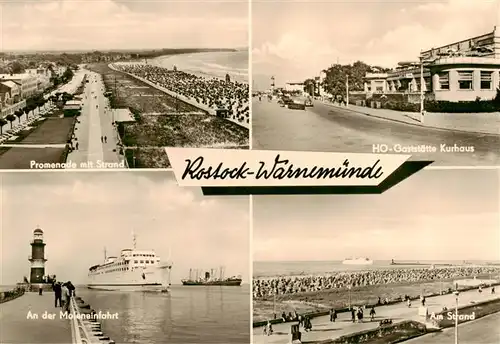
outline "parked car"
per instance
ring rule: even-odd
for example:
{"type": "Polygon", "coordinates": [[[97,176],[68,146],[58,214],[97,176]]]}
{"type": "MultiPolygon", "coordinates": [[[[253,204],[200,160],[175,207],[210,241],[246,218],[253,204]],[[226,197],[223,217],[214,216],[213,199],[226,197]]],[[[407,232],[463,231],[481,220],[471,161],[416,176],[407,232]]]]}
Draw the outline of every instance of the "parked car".
{"type": "Polygon", "coordinates": [[[306,108],[306,103],[304,99],[298,98],[294,98],[287,104],[289,109],[305,110],[306,108]]]}

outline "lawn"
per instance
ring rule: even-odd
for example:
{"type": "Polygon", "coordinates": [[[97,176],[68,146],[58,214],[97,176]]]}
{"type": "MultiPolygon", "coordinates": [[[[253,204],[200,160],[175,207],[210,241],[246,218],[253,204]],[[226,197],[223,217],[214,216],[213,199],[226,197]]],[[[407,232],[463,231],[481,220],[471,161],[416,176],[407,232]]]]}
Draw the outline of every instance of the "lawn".
{"type": "Polygon", "coordinates": [[[16,147],[10,148],[4,147],[0,147],[0,169],[29,169],[31,160],[40,163],[56,163],[61,162],[64,152],[64,148],[28,148],[16,147]]]}
{"type": "Polygon", "coordinates": [[[33,131],[23,140],[18,143],[23,144],[66,144],[72,130],[74,123],[74,118],[63,118],[49,117],[45,120],[33,131]]]}
{"type": "Polygon", "coordinates": [[[157,148],[143,149],[140,148],[136,149],[127,149],[126,152],[127,161],[130,168],[171,168],[169,160],[164,148],[157,148]]]}
{"type": "Polygon", "coordinates": [[[125,133],[123,137],[124,144],[128,146],[188,147],[197,148],[235,148],[241,146],[248,146],[248,129],[244,128],[229,121],[225,120],[209,115],[200,114],[196,115],[188,115],[142,116],[142,122],[125,125],[125,133]]]}

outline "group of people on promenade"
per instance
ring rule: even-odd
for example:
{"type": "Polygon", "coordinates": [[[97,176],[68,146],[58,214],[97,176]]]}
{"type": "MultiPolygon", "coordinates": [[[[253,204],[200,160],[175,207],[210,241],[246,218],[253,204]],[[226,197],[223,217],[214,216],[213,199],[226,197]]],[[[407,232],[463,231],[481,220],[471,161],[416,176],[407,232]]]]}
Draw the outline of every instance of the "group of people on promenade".
{"type": "Polygon", "coordinates": [[[215,110],[222,109],[229,111],[228,118],[240,123],[249,123],[250,114],[249,107],[249,84],[236,82],[229,79],[223,80],[214,77],[209,79],[180,71],[144,64],[117,64],[115,67],[123,71],[145,79],[157,85],[195,101],[199,104],[207,106],[215,110]]]}
{"type": "Polygon", "coordinates": [[[253,297],[256,299],[263,299],[277,295],[286,295],[307,292],[314,292],[333,289],[347,289],[351,287],[358,287],[396,283],[429,281],[492,274],[498,274],[500,271],[500,267],[447,267],[434,269],[422,268],[409,268],[346,272],[339,272],[335,274],[312,276],[296,276],[269,278],[253,279],[253,297]]]}
{"type": "Polygon", "coordinates": [[[68,312],[69,308],[70,298],[76,295],[75,290],[76,289],[72,283],[69,281],[64,283],[58,282],[54,282],[52,286],[54,292],[55,300],[55,307],[63,307],[63,312],[68,312]],[[59,306],[58,305],[59,302],[59,306]]]}

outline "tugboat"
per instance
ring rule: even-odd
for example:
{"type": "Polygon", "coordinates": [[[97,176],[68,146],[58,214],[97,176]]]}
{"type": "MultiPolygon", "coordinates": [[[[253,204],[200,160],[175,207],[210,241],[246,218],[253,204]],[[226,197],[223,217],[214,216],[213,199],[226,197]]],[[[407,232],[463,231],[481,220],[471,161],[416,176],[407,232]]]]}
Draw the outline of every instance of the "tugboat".
{"type": "Polygon", "coordinates": [[[216,269],[213,269],[209,272],[205,272],[204,277],[199,277],[199,270],[189,269],[189,278],[181,280],[182,284],[185,286],[240,286],[242,282],[241,276],[226,278],[224,278],[224,267],[221,267],[219,271],[219,278],[214,277],[216,269]]]}

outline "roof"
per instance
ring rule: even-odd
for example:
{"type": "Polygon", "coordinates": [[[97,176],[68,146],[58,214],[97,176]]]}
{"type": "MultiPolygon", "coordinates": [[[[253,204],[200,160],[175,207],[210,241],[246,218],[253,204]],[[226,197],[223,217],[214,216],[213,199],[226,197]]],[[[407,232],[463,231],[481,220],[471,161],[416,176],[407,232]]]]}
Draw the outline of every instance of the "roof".
{"type": "Polygon", "coordinates": [[[25,73],[21,74],[0,74],[0,79],[31,79],[36,78],[36,76],[31,74],[25,73]]]}
{"type": "Polygon", "coordinates": [[[114,112],[113,117],[115,122],[135,122],[135,119],[133,115],[128,108],[123,108],[119,109],[114,109],[113,112],[114,112]]]}
{"type": "Polygon", "coordinates": [[[7,81],[0,82],[4,85],[12,89],[14,89],[20,87],[14,82],[9,80],[7,81]]]}
{"type": "Polygon", "coordinates": [[[65,105],[79,105],[79,106],[81,105],[81,101],[79,100],[70,100],[66,102],[65,105]]]}
{"type": "Polygon", "coordinates": [[[66,104],[65,106],[64,104],[63,110],[81,110],[81,106],[78,104],[66,104]]]}
{"type": "Polygon", "coordinates": [[[34,233],[43,233],[43,231],[39,228],[38,228],[34,230],[34,233]]]}

